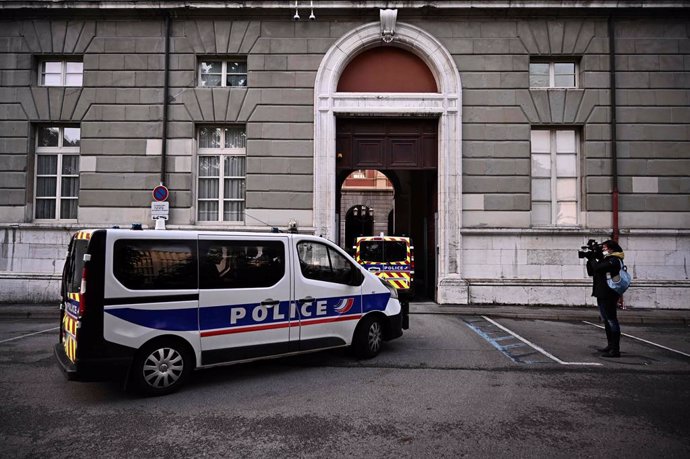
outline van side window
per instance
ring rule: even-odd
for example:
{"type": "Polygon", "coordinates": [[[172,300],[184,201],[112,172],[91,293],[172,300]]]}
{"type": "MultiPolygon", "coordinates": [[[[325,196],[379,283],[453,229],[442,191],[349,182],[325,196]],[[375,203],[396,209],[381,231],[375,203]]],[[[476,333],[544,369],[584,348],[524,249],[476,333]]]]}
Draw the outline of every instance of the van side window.
{"type": "Polygon", "coordinates": [[[114,243],[114,264],[113,269],[115,277],[126,287],[133,290],[168,290],[197,289],[196,241],[144,240],[132,240],[120,239],[114,243]]]}
{"type": "Polygon", "coordinates": [[[199,276],[201,289],[233,289],[270,287],[279,282],[285,276],[285,245],[279,241],[231,241],[223,240],[215,241],[201,240],[199,244],[200,267],[199,276]]]}
{"type": "Polygon", "coordinates": [[[303,241],[297,244],[298,253],[302,275],[306,278],[311,279],[329,282],[348,284],[352,276],[352,271],[354,268],[346,258],[332,248],[320,243],[309,241],[303,241]]]}

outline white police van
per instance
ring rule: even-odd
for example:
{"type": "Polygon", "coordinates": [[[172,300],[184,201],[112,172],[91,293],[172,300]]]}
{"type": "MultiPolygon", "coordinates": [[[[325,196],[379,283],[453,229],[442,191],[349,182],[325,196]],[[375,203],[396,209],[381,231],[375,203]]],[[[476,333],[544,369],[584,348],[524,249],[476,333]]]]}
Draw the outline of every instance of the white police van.
{"type": "Polygon", "coordinates": [[[402,312],[395,290],[364,269],[339,247],[322,238],[301,234],[99,229],[78,231],[71,240],[63,273],[60,341],[55,347],[56,357],[70,380],[123,368],[128,370],[128,381],[148,394],[163,394],[178,389],[192,369],[288,355],[351,345],[357,356],[367,358],[377,355],[383,342],[402,335],[402,312]]]}

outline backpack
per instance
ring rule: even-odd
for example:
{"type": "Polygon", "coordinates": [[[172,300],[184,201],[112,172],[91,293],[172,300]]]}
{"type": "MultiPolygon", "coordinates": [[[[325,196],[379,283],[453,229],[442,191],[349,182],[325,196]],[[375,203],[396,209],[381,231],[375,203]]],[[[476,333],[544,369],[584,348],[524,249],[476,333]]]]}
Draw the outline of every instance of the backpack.
{"type": "Polygon", "coordinates": [[[607,283],[610,288],[620,295],[622,295],[629,287],[631,283],[632,279],[631,275],[627,272],[627,268],[624,264],[622,260],[619,259],[621,264],[621,268],[618,275],[611,277],[610,273],[607,273],[607,283]]]}

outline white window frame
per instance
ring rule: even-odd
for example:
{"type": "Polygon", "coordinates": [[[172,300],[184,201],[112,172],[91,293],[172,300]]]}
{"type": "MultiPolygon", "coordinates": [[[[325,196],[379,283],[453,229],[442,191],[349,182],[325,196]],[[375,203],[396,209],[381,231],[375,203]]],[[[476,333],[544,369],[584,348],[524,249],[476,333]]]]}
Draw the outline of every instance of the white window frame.
{"type": "Polygon", "coordinates": [[[42,87],[83,87],[83,79],[84,75],[83,64],[83,60],[53,58],[52,58],[39,59],[38,68],[38,85],[42,87]],[[43,79],[45,65],[48,63],[59,63],[61,66],[60,83],[56,85],[46,85],[43,79]],[[71,72],[67,72],[67,63],[81,63],[82,65],[81,74],[81,84],[77,85],[67,85],[66,83],[67,73],[77,75],[77,73],[71,72]]]}
{"type": "MultiPolygon", "coordinates": [[[[571,129],[532,129],[531,132],[540,131],[549,133],[550,176],[548,177],[550,184],[550,206],[551,214],[549,223],[534,223],[534,218],[531,216],[531,227],[557,227],[561,228],[574,227],[579,227],[581,223],[580,215],[581,211],[581,181],[580,158],[580,135],[577,129],[573,128],[571,129]],[[568,132],[566,131],[574,132],[574,153],[560,153],[575,155],[575,176],[558,176],[558,161],[557,140],[558,132],[568,132]],[[558,223],[558,202],[575,202],[575,223],[558,223]],[[558,199],[558,191],[557,187],[559,178],[564,179],[575,179],[575,200],[558,199]]],[[[536,202],[548,202],[541,200],[535,200],[533,195],[534,191],[532,185],[534,178],[533,171],[531,166],[530,179],[530,197],[531,207],[536,202]]],[[[531,141],[530,144],[530,164],[534,163],[533,154],[548,154],[543,152],[535,152],[531,141]]]]}
{"type": "Polygon", "coordinates": [[[530,89],[575,89],[579,88],[579,65],[577,61],[573,60],[556,60],[552,61],[540,60],[535,60],[529,62],[530,68],[532,64],[549,64],[549,82],[548,86],[531,86],[531,77],[532,75],[531,68],[529,69],[530,89]],[[574,68],[574,86],[556,86],[555,81],[555,64],[573,64],[574,68]]]}
{"type": "Polygon", "coordinates": [[[224,223],[244,225],[246,221],[246,148],[224,148],[226,129],[234,127],[243,129],[246,138],[246,128],[243,126],[223,126],[213,125],[211,126],[199,126],[196,133],[197,146],[196,177],[195,191],[196,193],[196,207],[195,218],[197,222],[203,224],[224,223]],[[241,157],[245,158],[245,176],[225,176],[224,160],[228,157],[241,157]],[[220,145],[223,147],[215,148],[202,148],[200,135],[203,128],[221,129],[220,145]],[[219,176],[200,176],[200,157],[219,157],[219,176]],[[218,198],[200,198],[199,186],[201,178],[218,179],[218,198]],[[225,198],[225,179],[242,179],[244,182],[244,194],[242,198],[225,198]],[[244,214],[242,220],[224,220],[224,202],[244,202],[244,214]],[[217,220],[200,220],[200,201],[205,201],[210,202],[214,201],[218,203],[218,216],[217,220]]]}
{"type": "Polygon", "coordinates": [[[248,87],[248,71],[243,73],[228,73],[228,62],[232,61],[243,62],[247,65],[247,59],[243,57],[241,58],[217,58],[199,59],[197,72],[198,76],[197,83],[198,87],[209,88],[225,87],[234,88],[244,88],[248,87]],[[219,62],[222,64],[221,75],[221,84],[218,86],[202,86],[202,72],[201,67],[203,63],[208,63],[211,62],[219,62]],[[245,76],[245,86],[227,86],[227,76],[245,76]]]}
{"type": "Polygon", "coordinates": [[[75,178],[80,179],[80,171],[75,175],[66,175],[62,173],[63,158],[65,155],[78,157],[80,163],[80,146],[71,146],[67,147],[63,146],[65,128],[80,128],[76,126],[41,126],[36,130],[35,137],[34,183],[33,200],[33,219],[36,221],[67,221],[72,222],[77,221],[78,216],[74,218],[62,218],[61,213],[61,200],[77,200],[77,214],[78,210],[79,194],[75,197],[69,196],[62,196],[62,178],[75,178]],[[41,156],[57,156],[57,165],[56,174],[44,175],[40,175],[40,177],[55,177],[56,181],[55,197],[38,197],[37,195],[39,173],[38,175],[38,158],[41,156]],[[58,147],[47,147],[38,145],[39,132],[41,128],[59,128],[58,147]],[[40,218],[36,216],[38,208],[38,200],[51,200],[55,201],[55,218],[40,218]]]}

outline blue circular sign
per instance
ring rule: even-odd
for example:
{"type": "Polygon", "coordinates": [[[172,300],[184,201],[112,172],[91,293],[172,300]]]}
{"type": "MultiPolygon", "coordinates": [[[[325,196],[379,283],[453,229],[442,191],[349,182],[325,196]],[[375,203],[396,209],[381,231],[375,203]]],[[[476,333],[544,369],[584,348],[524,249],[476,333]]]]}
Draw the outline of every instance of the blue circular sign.
{"type": "Polygon", "coordinates": [[[160,186],[156,186],[153,190],[153,199],[159,202],[168,200],[169,194],[169,190],[163,185],[158,185],[160,186]]]}

